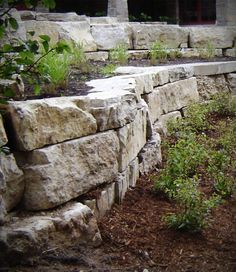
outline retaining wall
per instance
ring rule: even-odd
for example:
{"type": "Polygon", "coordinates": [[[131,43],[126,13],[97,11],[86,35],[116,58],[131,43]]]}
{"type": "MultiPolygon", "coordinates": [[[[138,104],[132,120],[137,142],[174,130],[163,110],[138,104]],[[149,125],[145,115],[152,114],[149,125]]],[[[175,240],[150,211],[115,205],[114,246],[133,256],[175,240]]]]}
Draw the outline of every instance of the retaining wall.
{"type": "Polygon", "coordinates": [[[110,78],[90,81],[86,83],[93,88],[84,96],[50,98],[40,100],[18,101],[10,101],[7,107],[7,113],[4,117],[4,122],[0,118],[0,139],[1,147],[9,143],[14,152],[7,155],[0,154],[0,221],[2,225],[0,232],[0,242],[4,249],[0,256],[22,256],[33,253],[32,248],[39,251],[42,246],[49,245],[59,234],[63,237],[68,236],[65,226],[75,233],[74,241],[82,241],[98,243],[101,239],[96,223],[96,217],[101,217],[115,202],[120,203],[129,188],[134,186],[140,174],[145,174],[161,163],[161,135],[165,134],[167,121],[173,118],[182,118],[183,109],[192,103],[207,99],[214,93],[227,90],[236,95],[236,62],[221,62],[219,63],[203,63],[144,68],[140,67],[119,67],[116,72],[120,75],[110,78]],[[35,212],[32,218],[23,218],[17,214],[10,212],[16,207],[35,212]],[[85,194],[95,189],[97,194],[85,194]]]}

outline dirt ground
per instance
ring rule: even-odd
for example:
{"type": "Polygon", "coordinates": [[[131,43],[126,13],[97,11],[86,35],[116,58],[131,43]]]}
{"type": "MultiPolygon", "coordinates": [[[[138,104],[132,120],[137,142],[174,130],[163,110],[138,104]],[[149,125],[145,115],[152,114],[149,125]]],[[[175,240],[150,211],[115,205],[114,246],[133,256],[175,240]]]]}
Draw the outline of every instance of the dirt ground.
{"type": "Polygon", "coordinates": [[[172,212],[176,209],[175,205],[163,196],[154,194],[153,182],[146,176],[139,179],[136,187],[128,191],[122,205],[115,205],[111,211],[99,222],[99,227],[101,231],[103,242],[99,247],[95,248],[78,246],[73,248],[57,249],[47,252],[35,259],[27,263],[23,266],[0,271],[12,271],[23,272],[33,271],[37,272],[88,271],[99,271],[103,272],[114,271],[160,271],[173,272],[177,271],[192,272],[206,272],[210,271],[225,272],[232,272],[236,271],[236,195],[231,199],[226,201],[213,212],[211,225],[200,233],[185,233],[168,229],[162,220],[163,215],[172,212]]]}

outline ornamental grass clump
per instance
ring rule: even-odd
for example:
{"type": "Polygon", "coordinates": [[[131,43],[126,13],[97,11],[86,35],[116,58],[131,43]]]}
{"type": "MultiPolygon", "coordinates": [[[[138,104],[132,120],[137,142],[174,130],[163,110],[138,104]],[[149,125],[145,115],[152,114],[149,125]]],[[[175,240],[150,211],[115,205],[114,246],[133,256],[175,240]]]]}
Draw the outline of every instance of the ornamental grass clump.
{"type": "Polygon", "coordinates": [[[110,50],[109,55],[110,60],[118,63],[122,65],[123,65],[127,64],[128,60],[128,54],[126,45],[122,44],[117,45],[115,48],[114,48],[110,50]]]}
{"type": "Polygon", "coordinates": [[[167,50],[162,41],[156,41],[152,44],[149,55],[150,57],[150,61],[152,65],[156,65],[159,62],[165,62],[167,58],[168,55],[167,50]]]}

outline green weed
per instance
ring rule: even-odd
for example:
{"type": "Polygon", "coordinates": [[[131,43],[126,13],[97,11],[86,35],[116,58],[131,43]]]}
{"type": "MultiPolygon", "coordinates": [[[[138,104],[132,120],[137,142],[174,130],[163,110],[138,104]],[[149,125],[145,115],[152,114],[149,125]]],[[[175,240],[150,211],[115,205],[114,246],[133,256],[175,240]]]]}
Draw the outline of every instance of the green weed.
{"type": "Polygon", "coordinates": [[[168,54],[166,48],[162,42],[158,41],[157,41],[152,44],[149,55],[150,55],[150,61],[152,65],[154,65],[158,62],[165,62],[167,58],[168,54]]]}
{"type": "Polygon", "coordinates": [[[117,67],[117,66],[113,64],[109,64],[101,68],[101,72],[104,76],[108,77],[106,76],[111,76],[113,75],[115,70],[117,67]]]}
{"type": "Polygon", "coordinates": [[[128,54],[126,45],[122,44],[118,44],[120,45],[117,45],[114,49],[110,50],[109,54],[111,62],[112,61],[113,61],[117,62],[122,65],[123,65],[127,64],[128,60],[128,54]]]}

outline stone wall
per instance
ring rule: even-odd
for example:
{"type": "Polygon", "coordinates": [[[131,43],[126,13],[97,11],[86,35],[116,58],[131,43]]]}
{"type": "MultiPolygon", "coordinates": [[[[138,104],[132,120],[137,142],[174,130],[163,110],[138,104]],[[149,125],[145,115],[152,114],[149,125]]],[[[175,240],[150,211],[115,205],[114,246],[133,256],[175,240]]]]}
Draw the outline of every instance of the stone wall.
{"type": "Polygon", "coordinates": [[[225,90],[229,90],[235,93],[235,82],[236,62],[222,62],[220,63],[203,63],[156,67],[120,67],[116,72],[120,75],[110,78],[91,81],[87,83],[92,88],[86,96],[52,98],[19,102],[11,101],[7,107],[7,113],[4,117],[5,125],[0,118],[0,138],[1,146],[6,146],[9,137],[13,153],[0,155],[0,222],[3,226],[0,232],[0,243],[5,250],[1,251],[0,258],[4,259],[8,256],[22,256],[35,253],[42,245],[54,243],[58,236],[64,237],[67,227],[75,235],[74,239],[70,237],[76,244],[83,241],[97,243],[102,240],[96,223],[96,217],[103,216],[115,202],[120,203],[124,197],[127,190],[135,185],[140,174],[145,174],[161,163],[161,135],[166,134],[166,123],[172,118],[181,118],[183,109],[192,103],[208,99],[210,94],[225,90]],[[17,212],[10,212],[17,207],[34,213],[33,217],[22,218],[17,212]],[[95,194],[90,192],[96,190],[95,194]]]}

